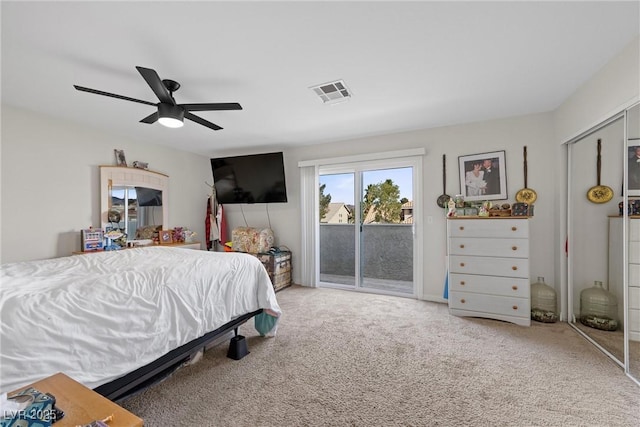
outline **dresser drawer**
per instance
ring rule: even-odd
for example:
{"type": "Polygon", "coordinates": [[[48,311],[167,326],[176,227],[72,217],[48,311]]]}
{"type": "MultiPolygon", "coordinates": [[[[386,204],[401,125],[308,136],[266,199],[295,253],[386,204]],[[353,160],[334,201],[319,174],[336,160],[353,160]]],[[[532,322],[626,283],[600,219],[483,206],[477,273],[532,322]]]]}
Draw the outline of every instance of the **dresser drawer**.
{"type": "Polygon", "coordinates": [[[630,262],[629,266],[628,275],[628,282],[629,286],[633,286],[640,287],[640,264],[631,264],[630,262]]]}
{"type": "Polygon", "coordinates": [[[514,297],[530,298],[530,287],[529,280],[525,278],[516,278],[458,274],[454,273],[449,275],[449,289],[453,291],[467,292],[514,297]]]}
{"type": "Polygon", "coordinates": [[[628,261],[632,264],[637,263],[635,264],[640,264],[640,241],[629,241],[628,261]]]}
{"type": "Polygon", "coordinates": [[[640,309],[629,309],[629,314],[628,318],[629,322],[629,326],[630,338],[635,341],[640,341],[640,309]]]}
{"type": "Polygon", "coordinates": [[[520,298],[460,292],[453,292],[449,293],[449,307],[452,309],[465,310],[483,313],[527,318],[531,316],[530,304],[529,300],[525,298],[520,298]]]}
{"type": "Polygon", "coordinates": [[[629,222],[629,241],[633,241],[637,242],[640,241],[640,220],[638,219],[630,219],[629,222]]]}
{"type": "MultiPolygon", "coordinates": [[[[633,309],[640,310],[640,287],[634,287],[630,286],[629,289],[629,309],[633,309]]],[[[640,330],[640,323],[638,323],[638,327],[640,330]]]]}
{"type": "Polygon", "coordinates": [[[452,237],[449,242],[450,246],[449,250],[451,255],[471,255],[488,256],[507,257],[528,258],[529,254],[528,239],[487,238],[478,238],[452,237]]]}
{"type": "Polygon", "coordinates": [[[481,237],[504,238],[528,238],[528,223],[526,219],[466,219],[454,220],[452,219],[447,222],[449,229],[449,237],[481,237]]]}
{"type": "Polygon", "coordinates": [[[528,259],[512,258],[483,257],[452,255],[450,258],[450,273],[473,274],[491,276],[529,278],[529,263],[528,259]]]}

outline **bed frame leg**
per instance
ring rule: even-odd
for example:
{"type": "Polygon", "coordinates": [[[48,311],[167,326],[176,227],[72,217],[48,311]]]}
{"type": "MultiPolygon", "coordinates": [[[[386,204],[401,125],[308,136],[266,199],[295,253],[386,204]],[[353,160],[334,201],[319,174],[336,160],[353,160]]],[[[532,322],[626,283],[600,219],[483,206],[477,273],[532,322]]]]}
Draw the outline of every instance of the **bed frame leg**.
{"type": "Polygon", "coordinates": [[[234,328],[235,336],[231,338],[227,356],[228,357],[235,360],[240,360],[245,356],[250,353],[248,350],[247,342],[244,336],[238,334],[238,328],[234,328]]]}

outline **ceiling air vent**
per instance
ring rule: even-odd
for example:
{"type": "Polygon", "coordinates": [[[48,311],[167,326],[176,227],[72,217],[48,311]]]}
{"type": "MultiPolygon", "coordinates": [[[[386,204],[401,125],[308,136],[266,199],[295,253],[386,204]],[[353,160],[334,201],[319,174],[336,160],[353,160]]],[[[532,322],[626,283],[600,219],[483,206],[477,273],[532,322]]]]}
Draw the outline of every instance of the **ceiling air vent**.
{"type": "Polygon", "coordinates": [[[351,93],[342,79],[336,81],[317,85],[310,88],[319,96],[323,103],[332,104],[348,101],[351,97],[351,93]]]}

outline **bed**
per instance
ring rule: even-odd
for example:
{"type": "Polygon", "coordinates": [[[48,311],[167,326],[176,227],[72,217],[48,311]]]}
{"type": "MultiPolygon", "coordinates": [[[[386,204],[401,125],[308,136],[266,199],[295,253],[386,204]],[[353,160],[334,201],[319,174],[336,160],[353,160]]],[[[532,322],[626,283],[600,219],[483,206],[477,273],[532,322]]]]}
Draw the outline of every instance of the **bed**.
{"type": "Polygon", "coordinates": [[[1,265],[0,271],[0,391],[7,392],[58,372],[63,372],[77,381],[113,400],[119,399],[167,372],[213,341],[234,330],[254,316],[261,317],[260,325],[268,324],[271,330],[259,330],[261,335],[274,335],[281,312],[268,276],[263,266],[254,256],[238,253],[221,253],[155,246],[1,265]]]}

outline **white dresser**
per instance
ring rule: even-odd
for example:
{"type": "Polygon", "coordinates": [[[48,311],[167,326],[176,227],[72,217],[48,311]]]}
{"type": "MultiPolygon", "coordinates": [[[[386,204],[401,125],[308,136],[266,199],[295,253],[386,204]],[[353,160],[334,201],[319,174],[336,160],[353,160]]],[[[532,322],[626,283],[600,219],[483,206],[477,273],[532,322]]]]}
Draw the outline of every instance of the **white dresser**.
{"type": "MultiPolygon", "coordinates": [[[[629,339],[636,341],[640,341],[640,217],[633,216],[629,220],[629,227],[628,234],[629,238],[628,261],[629,266],[628,273],[628,285],[629,293],[628,304],[629,312],[628,323],[629,339]]],[[[615,289],[623,289],[623,236],[622,232],[623,224],[623,217],[609,217],[609,290],[618,298],[618,317],[621,322],[624,317],[624,300],[623,295],[616,295],[615,289]]]]}
{"type": "Polygon", "coordinates": [[[448,302],[451,315],[482,317],[512,322],[524,326],[529,326],[531,313],[530,302],[529,257],[529,238],[528,217],[510,217],[480,218],[447,218],[449,289],[448,302]]]}

